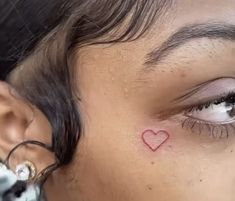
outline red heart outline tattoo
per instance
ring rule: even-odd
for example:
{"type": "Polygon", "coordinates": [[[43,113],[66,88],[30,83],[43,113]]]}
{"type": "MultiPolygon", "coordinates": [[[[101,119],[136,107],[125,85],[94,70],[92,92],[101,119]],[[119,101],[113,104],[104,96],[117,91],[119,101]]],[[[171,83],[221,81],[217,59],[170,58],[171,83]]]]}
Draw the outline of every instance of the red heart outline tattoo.
{"type": "Polygon", "coordinates": [[[145,130],[142,134],[142,139],[145,145],[146,145],[152,150],[150,151],[156,152],[169,138],[169,133],[167,131],[163,130],[159,130],[158,132],[154,132],[153,130],[145,130]]]}

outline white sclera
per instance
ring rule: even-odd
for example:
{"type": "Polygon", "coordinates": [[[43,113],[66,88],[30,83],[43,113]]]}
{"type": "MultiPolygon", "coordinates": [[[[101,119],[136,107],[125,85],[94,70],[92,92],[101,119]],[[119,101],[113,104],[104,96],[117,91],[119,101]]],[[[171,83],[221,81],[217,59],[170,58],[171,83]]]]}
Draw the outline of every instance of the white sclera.
{"type": "Polygon", "coordinates": [[[206,121],[214,123],[228,123],[235,119],[228,114],[233,110],[233,106],[231,105],[226,105],[226,104],[224,101],[223,103],[216,105],[214,104],[207,108],[203,108],[200,112],[200,110],[196,110],[191,112],[188,114],[186,115],[203,121],[206,121]]]}

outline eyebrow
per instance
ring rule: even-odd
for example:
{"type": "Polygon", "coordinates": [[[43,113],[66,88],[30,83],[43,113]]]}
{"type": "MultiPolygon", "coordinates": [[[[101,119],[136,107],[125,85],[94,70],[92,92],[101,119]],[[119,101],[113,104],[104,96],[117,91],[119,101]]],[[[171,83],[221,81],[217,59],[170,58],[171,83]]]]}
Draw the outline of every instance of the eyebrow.
{"type": "Polygon", "coordinates": [[[221,39],[234,41],[235,39],[235,25],[231,24],[219,23],[211,23],[207,24],[196,24],[188,25],[179,29],[179,30],[172,35],[159,47],[153,50],[149,53],[148,53],[146,57],[145,66],[150,67],[154,65],[156,65],[162,60],[166,58],[172,51],[181,46],[192,40],[201,38],[216,39],[221,39]]]}

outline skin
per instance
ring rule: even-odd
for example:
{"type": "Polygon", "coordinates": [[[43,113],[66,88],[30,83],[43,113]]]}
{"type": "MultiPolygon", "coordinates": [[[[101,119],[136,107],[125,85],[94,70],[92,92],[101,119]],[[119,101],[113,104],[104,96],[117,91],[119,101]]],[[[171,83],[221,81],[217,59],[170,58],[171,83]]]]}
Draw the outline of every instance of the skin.
{"type": "MultiPolygon", "coordinates": [[[[235,24],[235,0],[213,0],[201,1],[182,0],[177,2],[168,12],[165,17],[157,22],[145,36],[133,42],[118,44],[112,46],[100,45],[85,47],[79,50],[79,60],[75,61],[78,80],[77,85],[82,102],[78,103],[81,110],[83,122],[83,134],[73,162],[67,167],[60,169],[51,176],[45,187],[49,200],[86,201],[120,201],[147,201],[196,201],[200,200],[211,201],[235,201],[234,189],[235,179],[234,167],[235,168],[234,153],[235,140],[232,131],[229,137],[220,139],[211,137],[208,129],[202,129],[201,135],[189,129],[182,128],[182,117],[187,105],[192,105],[192,99],[182,103],[173,101],[191,90],[197,85],[214,79],[235,75],[234,62],[235,43],[227,40],[202,38],[191,41],[173,51],[170,55],[159,64],[147,70],[145,64],[146,54],[162,44],[170,35],[183,26],[194,23],[203,23],[213,21],[225,22],[235,24]],[[169,134],[168,140],[155,152],[149,149],[143,141],[141,136],[146,129],[155,132],[166,130],[169,134]]],[[[49,122],[43,124],[38,122],[36,131],[42,135],[41,128],[47,129],[43,140],[51,133],[49,122]]],[[[36,164],[47,165],[51,159],[40,161],[40,151],[35,151],[31,154],[36,164]]],[[[37,117],[46,121],[46,117],[36,110],[37,117]]],[[[27,127],[22,127],[30,133],[36,125],[27,127]]],[[[193,100],[201,101],[202,97],[196,95],[193,100]]],[[[17,136],[21,139],[22,135],[17,136]]]]}

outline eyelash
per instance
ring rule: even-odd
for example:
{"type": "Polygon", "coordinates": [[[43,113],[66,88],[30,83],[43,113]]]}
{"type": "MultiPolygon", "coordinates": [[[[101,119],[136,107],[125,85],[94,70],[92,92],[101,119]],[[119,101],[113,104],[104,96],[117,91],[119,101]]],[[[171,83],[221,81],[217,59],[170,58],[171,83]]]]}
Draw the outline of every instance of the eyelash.
{"type": "Polygon", "coordinates": [[[228,138],[230,134],[231,133],[235,131],[235,123],[223,124],[216,124],[208,122],[201,121],[196,119],[193,119],[189,117],[187,117],[182,123],[182,128],[189,130],[191,130],[192,133],[198,133],[199,135],[204,131],[205,131],[210,134],[208,134],[208,135],[214,138],[228,138]]]}
{"type": "MultiPolygon", "coordinates": [[[[235,132],[235,122],[229,123],[216,123],[205,121],[184,115],[187,118],[182,121],[182,128],[189,130],[191,130],[192,133],[196,133],[200,134],[205,131],[209,134],[209,136],[220,139],[221,138],[228,138],[230,134],[235,132]]],[[[221,95],[220,97],[216,99],[205,103],[190,107],[189,109],[185,111],[185,115],[189,112],[196,111],[201,111],[208,108],[214,104],[220,104],[224,102],[227,102],[234,103],[235,106],[235,92],[229,92],[229,93],[221,95]]]]}
{"type": "Polygon", "coordinates": [[[219,104],[224,102],[228,102],[228,100],[231,104],[231,102],[235,104],[235,92],[228,92],[230,93],[222,94],[215,99],[211,101],[208,101],[204,103],[193,106],[192,106],[186,111],[188,112],[195,111],[193,110],[198,110],[200,111],[206,108],[208,108],[213,104],[219,104]]]}

